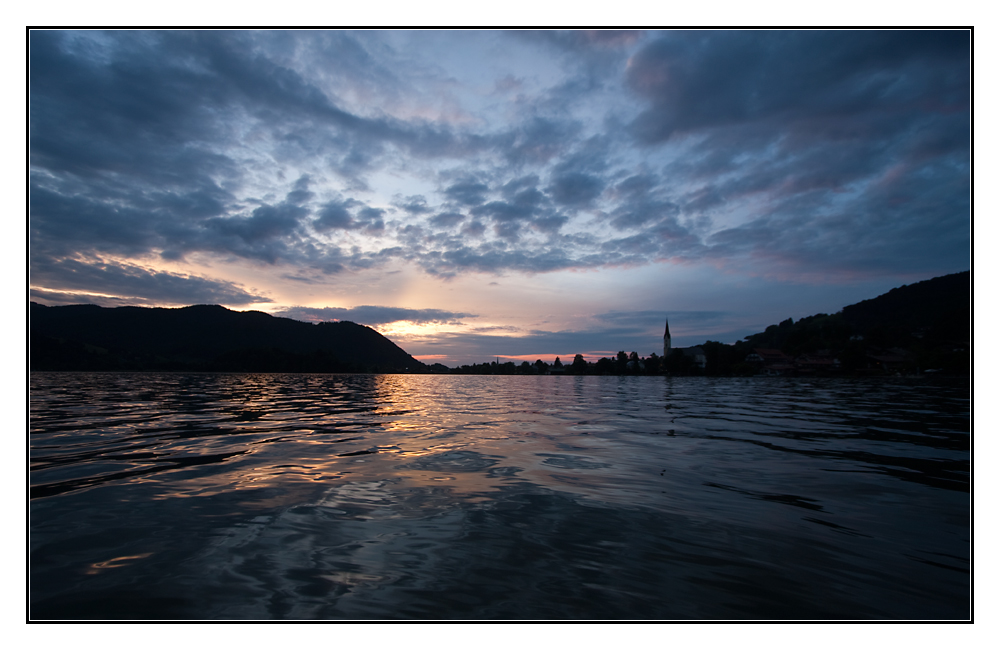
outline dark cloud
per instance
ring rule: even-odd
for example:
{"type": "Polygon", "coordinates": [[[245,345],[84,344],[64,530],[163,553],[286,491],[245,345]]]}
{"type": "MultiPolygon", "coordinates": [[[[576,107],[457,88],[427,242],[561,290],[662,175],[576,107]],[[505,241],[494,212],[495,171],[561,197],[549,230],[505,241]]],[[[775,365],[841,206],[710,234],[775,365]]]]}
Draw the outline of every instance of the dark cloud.
{"type": "Polygon", "coordinates": [[[318,218],[314,221],[313,225],[317,230],[324,231],[334,229],[350,229],[357,226],[349,209],[356,206],[361,205],[361,203],[353,199],[346,200],[337,200],[331,201],[323,205],[318,212],[318,218]]]}
{"type": "Polygon", "coordinates": [[[470,211],[474,216],[490,218],[497,222],[509,222],[530,219],[535,210],[533,206],[514,203],[509,203],[501,201],[493,201],[489,203],[475,207],[470,211]]]}
{"type": "Polygon", "coordinates": [[[50,306],[88,304],[106,307],[131,306],[138,305],[158,305],[156,301],[150,301],[144,297],[126,296],[128,297],[110,296],[82,292],[78,293],[51,291],[32,288],[29,292],[31,301],[50,306]]]}
{"type": "Polygon", "coordinates": [[[359,210],[357,217],[359,222],[362,224],[365,231],[371,234],[377,234],[385,231],[385,223],[382,216],[387,212],[383,209],[379,208],[366,207],[359,210]]]}
{"type": "Polygon", "coordinates": [[[518,164],[542,164],[550,161],[568,149],[582,130],[582,126],[578,121],[533,116],[517,124],[509,132],[496,136],[496,144],[508,161],[518,164]]]}
{"type": "Polygon", "coordinates": [[[591,175],[575,172],[565,173],[552,178],[552,183],[548,189],[554,200],[563,205],[581,207],[591,204],[603,191],[604,184],[601,179],[591,175]]]}
{"type": "Polygon", "coordinates": [[[970,129],[970,35],[968,31],[728,31],[667,33],[552,31],[492,37],[559,62],[539,77],[503,76],[485,117],[446,110],[458,81],[429,66],[420,67],[378,34],[337,32],[30,31],[29,177],[31,270],[59,266],[67,259],[184,260],[195,253],[301,267],[294,277],[370,268],[404,259],[441,278],[464,272],[546,271],[706,259],[718,267],[754,274],[814,274],[948,272],[969,266],[970,129]],[[372,242],[367,250],[328,243],[340,231],[351,231],[350,243],[372,242]],[[406,181],[382,195],[371,193],[396,176],[406,181]]]}
{"type": "MultiPolygon", "coordinates": [[[[333,97],[287,64],[276,47],[282,39],[246,32],[115,32],[109,33],[34,31],[30,33],[31,61],[30,150],[33,173],[31,194],[33,247],[50,250],[65,248],[134,254],[161,249],[166,258],[177,259],[194,250],[222,251],[273,263],[305,251],[289,249],[289,239],[306,213],[298,210],[316,198],[310,175],[302,175],[287,192],[284,203],[261,206],[247,217],[232,193],[249,183],[248,169],[229,156],[243,145],[243,131],[256,130],[279,158],[327,160],[333,170],[364,189],[359,173],[369,170],[388,144],[418,156],[453,155],[480,146],[444,127],[422,122],[405,122],[385,116],[358,116],[339,107],[333,97]]],[[[353,227],[376,233],[385,230],[384,217],[343,199],[325,203],[314,226],[322,230],[353,227]],[[347,210],[353,207],[363,208],[356,216],[347,210]]],[[[351,48],[342,41],[340,51],[351,48]]]]}
{"type": "Polygon", "coordinates": [[[649,194],[659,183],[659,179],[648,173],[634,174],[616,184],[612,190],[612,195],[616,198],[626,199],[632,197],[643,197],[649,194]]]}
{"type": "Polygon", "coordinates": [[[199,251],[220,252],[272,263],[290,257],[289,241],[310,212],[305,208],[291,203],[263,204],[248,212],[235,210],[233,197],[220,188],[212,186],[193,188],[188,192],[137,188],[131,192],[112,183],[92,182],[82,192],[63,179],[54,180],[35,175],[30,200],[31,210],[30,239],[35,257],[46,254],[60,257],[80,253],[107,253],[129,256],[158,252],[164,259],[181,259],[189,253],[199,251]]]}
{"type": "Polygon", "coordinates": [[[719,229],[696,252],[745,271],[755,268],[764,273],[844,274],[910,272],[919,264],[945,273],[968,266],[968,207],[970,52],[968,31],[778,32],[688,32],[671,34],[648,43],[630,62],[627,79],[631,88],[649,102],[649,109],[632,123],[632,133],[643,143],[687,142],[689,152],[664,168],[665,178],[686,183],[686,191],[649,201],[649,181],[623,182],[611,190],[620,203],[611,213],[618,228],[663,228],[667,223],[650,218],[665,211],[679,219],[708,219],[738,209],[745,213],[740,225],[719,229]],[[943,235],[937,257],[930,253],[935,230],[943,235]],[[890,200],[885,193],[890,186],[901,190],[890,200]]]}
{"type": "Polygon", "coordinates": [[[268,205],[263,205],[253,210],[250,216],[244,216],[214,219],[206,222],[210,229],[214,229],[225,235],[238,237],[248,244],[280,238],[289,234],[298,228],[300,221],[307,215],[308,211],[296,205],[288,204],[281,204],[276,206],[268,205]]]}
{"type": "Polygon", "coordinates": [[[315,197],[314,193],[309,191],[310,176],[304,175],[295,182],[293,190],[286,195],[286,203],[300,205],[310,200],[315,197]]]}
{"type": "Polygon", "coordinates": [[[396,202],[395,205],[403,209],[409,214],[416,215],[432,212],[432,208],[428,206],[426,198],[420,195],[415,196],[409,196],[402,200],[396,202]]]}
{"type": "Polygon", "coordinates": [[[628,237],[615,239],[605,241],[601,247],[603,254],[608,261],[622,265],[638,265],[662,259],[669,256],[663,254],[661,243],[643,234],[628,237]]]}
{"type": "Polygon", "coordinates": [[[679,213],[678,205],[671,203],[652,201],[638,201],[633,203],[624,203],[614,210],[612,222],[618,229],[640,228],[652,222],[663,222],[669,220],[676,224],[676,217],[679,213]]]}
{"type": "Polygon", "coordinates": [[[513,222],[502,222],[496,224],[493,229],[497,237],[508,242],[516,242],[519,240],[521,233],[521,225],[513,222]]]}
{"type": "Polygon", "coordinates": [[[486,228],[484,224],[476,219],[466,224],[462,229],[462,234],[476,238],[482,237],[485,232],[486,228]]]}
{"type": "MultiPolygon", "coordinates": [[[[576,267],[580,263],[561,249],[553,248],[547,249],[543,252],[527,251],[520,247],[513,247],[504,242],[493,241],[474,247],[464,245],[460,247],[427,255],[421,260],[429,272],[436,274],[466,270],[494,273],[510,270],[532,273],[546,272],[576,267]]],[[[517,224],[499,224],[497,227],[510,226],[510,230],[501,231],[507,238],[517,240],[520,231],[517,224]]]]}
{"type": "Polygon", "coordinates": [[[201,250],[227,253],[271,264],[294,258],[296,254],[290,245],[290,241],[306,217],[310,214],[308,210],[298,205],[283,203],[275,205],[264,204],[254,209],[249,216],[244,214],[208,219],[190,228],[187,233],[175,233],[167,239],[175,244],[174,251],[188,252],[201,250]]]}
{"type": "MultiPolygon", "coordinates": [[[[137,254],[147,252],[165,239],[158,233],[161,224],[148,218],[147,214],[133,207],[111,205],[107,202],[84,195],[64,194],[45,187],[36,186],[31,193],[30,200],[31,220],[29,224],[30,239],[34,254],[68,255],[75,252],[85,252],[99,245],[103,250],[126,254],[137,254]]],[[[176,224],[176,228],[184,228],[183,224],[176,224]]]]}
{"type": "Polygon", "coordinates": [[[30,32],[32,97],[30,141],[33,164],[55,171],[69,172],[82,176],[117,174],[160,185],[184,185],[213,177],[239,175],[238,167],[227,156],[213,152],[206,144],[223,142],[233,134],[233,126],[215,118],[212,108],[225,99],[210,90],[210,77],[160,52],[156,33],[119,33],[118,38],[86,40],[85,36],[49,31],[30,32]]]}
{"type": "Polygon", "coordinates": [[[465,219],[465,215],[455,212],[443,212],[436,215],[430,219],[430,223],[439,227],[451,228],[460,223],[465,219]]]}
{"type": "Polygon", "coordinates": [[[274,315],[303,321],[318,322],[334,320],[346,320],[368,325],[378,325],[401,321],[406,321],[422,324],[430,323],[449,324],[459,324],[461,318],[474,318],[475,314],[456,312],[434,309],[414,309],[380,306],[359,306],[350,308],[327,307],[323,308],[294,307],[275,313],[274,315]]]}
{"type": "Polygon", "coordinates": [[[662,141],[677,133],[735,124],[772,120],[803,127],[848,118],[857,119],[874,112],[892,111],[903,117],[928,111],[943,112],[968,109],[970,33],[959,31],[887,31],[677,32],[653,41],[633,57],[627,73],[630,87],[653,104],[634,124],[637,136],[648,142],[662,141]]]}
{"type": "Polygon", "coordinates": [[[968,244],[971,238],[970,208],[967,179],[948,173],[944,162],[934,162],[908,172],[903,170],[883,180],[864,194],[851,196],[831,207],[823,196],[797,195],[777,205],[773,212],[735,227],[716,232],[708,238],[705,254],[724,260],[758,258],[772,260],[774,272],[779,274],[810,273],[846,277],[850,276],[924,272],[930,275],[939,275],[968,269],[968,244]]]}
{"type": "Polygon", "coordinates": [[[565,215],[555,214],[549,214],[551,215],[538,217],[533,220],[531,224],[533,228],[541,232],[552,234],[558,233],[561,228],[570,220],[565,215]]]}
{"type": "Polygon", "coordinates": [[[532,198],[532,202],[541,201],[542,195],[537,189],[540,180],[537,174],[532,174],[513,179],[503,184],[500,188],[501,193],[507,200],[516,200],[515,197],[521,196],[530,197],[539,197],[536,199],[532,198]]]}
{"type": "MultiPolygon", "coordinates": [[[[93,259],[72,259],[50,260],[41,259],[33,262],[30,277],[31,284],[55,295],[73,293],[126,297],[133,304],[210,304],[243,305],[252,303],[273,302],[270,298],[249,291],[234,283],[149,269],[141,266],[93,259]]],[[[87,299],[77,302],[93,302],[94,298],[87,299]]]]}
{"type": "Polygon", "coordinates": [[[244,173],[228,156],[219,153],[234,137],[238,120],[225,119],[238,103],[232,80],[210,65],[222,45],[208,37],[185,33],[125,32],[111,34],[31,32],[32,65],[31,162],[33,167],[31,196],[32,244],[36,254],[96,251],[129,255],[160,251],[165,259],[179,259],[191,251],[218,251],[273,262],[288,255],[283,239],[293,232],[306,212],[298,205],[311,199],[307,177],[300,178],[281,205],[261,205],[248,216],[225,185],[238,186],[244,173]]]}
{"type": "Polygon", "coordinates": [[[556,233],[568,221],[568,217],[553,210],[550,199],[535,186],[539,179],[535,174],[509,181],[500,188],[500,192],[506,200],[493,201],[473,207],[469,212],[475,217],[492,221],[494,225],[494,233],[501,239],[513,242],[519,239],[524,226],[529,226],[538,231],[546,233],[556,233]]]}
{"type": "Polygon", "coordinates": [[[444,190],[444,194],[450,199],[467,206],[476,206],[485,202],[485,195],[489,192],[489,188],[486,184],[473,180],[465,180],[451,185],[444,190]]]}
{"type": "Polygon", "coordinates": [[[704,183],[680,200],[688,211],[701,212],[763,194],[784,196],[819,190],[838,193],[916,155],[968,155],[968,33],[958,32],[725,32],[675,34],[651,43],[635,56],[628,72],[632,88],[650,100],[652,107],[632,125],[637,136],[648,144],[686,135],[699,138],[697,148],[665,169],[669,177],[704,183]]]}
{"type": "MultiPolygon", "coordinates": [[[[629,176],[608,189],[608,195],[614,206],[608,214],[611,218],[610,223],[619,230],[644,230],[650,234],[667,230],[673,231],[677,236],[693,236],[689,229],[679,223],[681,208],[675,202],[665,199],[664,183],[653,174],[643,173],[629,176]]],[[[685,207],[690,208],[690,202],[685,207]]]]}

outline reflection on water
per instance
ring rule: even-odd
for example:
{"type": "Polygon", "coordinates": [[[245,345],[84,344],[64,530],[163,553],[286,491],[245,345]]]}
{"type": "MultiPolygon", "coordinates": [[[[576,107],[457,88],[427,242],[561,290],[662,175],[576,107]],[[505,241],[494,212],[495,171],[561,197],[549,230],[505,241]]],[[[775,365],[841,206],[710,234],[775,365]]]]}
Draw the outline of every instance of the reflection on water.
{"type": "Polygon", "coordinates": [[[969,386],[947,382],[621,377],[31,373],[30,605],[32,618],[169,619],[424,619],[772,619],[805,618],[953,619],[969,617],[969,386]]]}

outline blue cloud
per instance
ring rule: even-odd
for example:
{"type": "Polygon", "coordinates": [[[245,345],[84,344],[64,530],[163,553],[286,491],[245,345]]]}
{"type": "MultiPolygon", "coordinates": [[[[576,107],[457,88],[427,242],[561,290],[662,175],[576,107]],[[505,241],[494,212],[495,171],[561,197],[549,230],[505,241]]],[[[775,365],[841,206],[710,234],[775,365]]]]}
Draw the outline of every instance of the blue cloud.
{"type": "Polygon", "coordinates": [[[327,307],[323,308],[294,307],[277,312],[274,315],[301,320],[315,322],[334,320],[347,320],[367,325],[378,325],[401,321],[408,321],[421,324],[459,324],[462,318],[472,318],[475,314],[433,309],[414,309],[380,306],[359,306],[350,308],[327,307]]]}
{"type": "MultiPolygon", "coordinates": [[[[296,277],[364,269],[406,260],[440,278],[464,272],[503,273],[701,261],[755,275],[941,274],[969,267],[971,41],[967,31],[550,32],[482,35],[521,56],[552,64],[538,74],[490,73],[484,94],[438,68],[414,62],[400,43],[375,32],[30,32],[30,241],[32,268],[74,256],[183,260],[193,253],[248,259],[296,277]],[[342,250],[334,240],[339,230],[371,245],[342,250]],[[507,79],[502,92],[492,93],[493,79],[507,79]]],[[[412,37],[435,45],[437,36],[428,32],[412,37]]]]}
{"type": "Polygon", "coordinates": [[[160,271],[140,266],[87,258],[83,259],[35,260],[32,266],[32,283],[39,288],[31,290],[33,297],[47,304],[61,304],[86,303],[113,306],[124,300],[129,304],[213,304],[242,305],[273,302],[270,298],[246,289],[234,283],[196,276],[160,271]],[[54,287],[55,291],[43,288],[54,287]]]}

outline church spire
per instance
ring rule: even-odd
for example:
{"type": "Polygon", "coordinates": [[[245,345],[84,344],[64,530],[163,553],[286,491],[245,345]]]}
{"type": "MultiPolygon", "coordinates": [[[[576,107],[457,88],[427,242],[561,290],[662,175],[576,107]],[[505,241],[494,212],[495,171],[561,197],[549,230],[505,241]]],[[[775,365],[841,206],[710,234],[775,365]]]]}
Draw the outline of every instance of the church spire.
{"type": "Polygon", "coordinates": [[[670,321],[666,320],[665,329],[665,333],[663,339],[663,351],[664,357],[670,356],[669,355],[671,347],[671,337],[669,329],[669,322],[670,321]]]}

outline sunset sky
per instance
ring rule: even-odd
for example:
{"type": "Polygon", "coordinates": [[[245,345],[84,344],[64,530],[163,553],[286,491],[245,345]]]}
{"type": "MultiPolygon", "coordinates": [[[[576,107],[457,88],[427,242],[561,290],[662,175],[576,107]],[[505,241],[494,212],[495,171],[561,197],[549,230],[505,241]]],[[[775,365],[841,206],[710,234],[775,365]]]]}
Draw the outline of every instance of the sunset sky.
{"type": "Polygon", "coordinates": [[[451,366],[500,358],[508,360],[659,352],[665,317],[679,347],[714,340],[730,343],[787,318],[830,312],[904,284],[970,269],[970,34],[966,31],[708,31],[652,32],[32,31],[29,40],[29,263],[31,300],[47,304],[178,306],[208,303],[311,321],[347,319],[374,327],[419,359],[451,366]]]}

